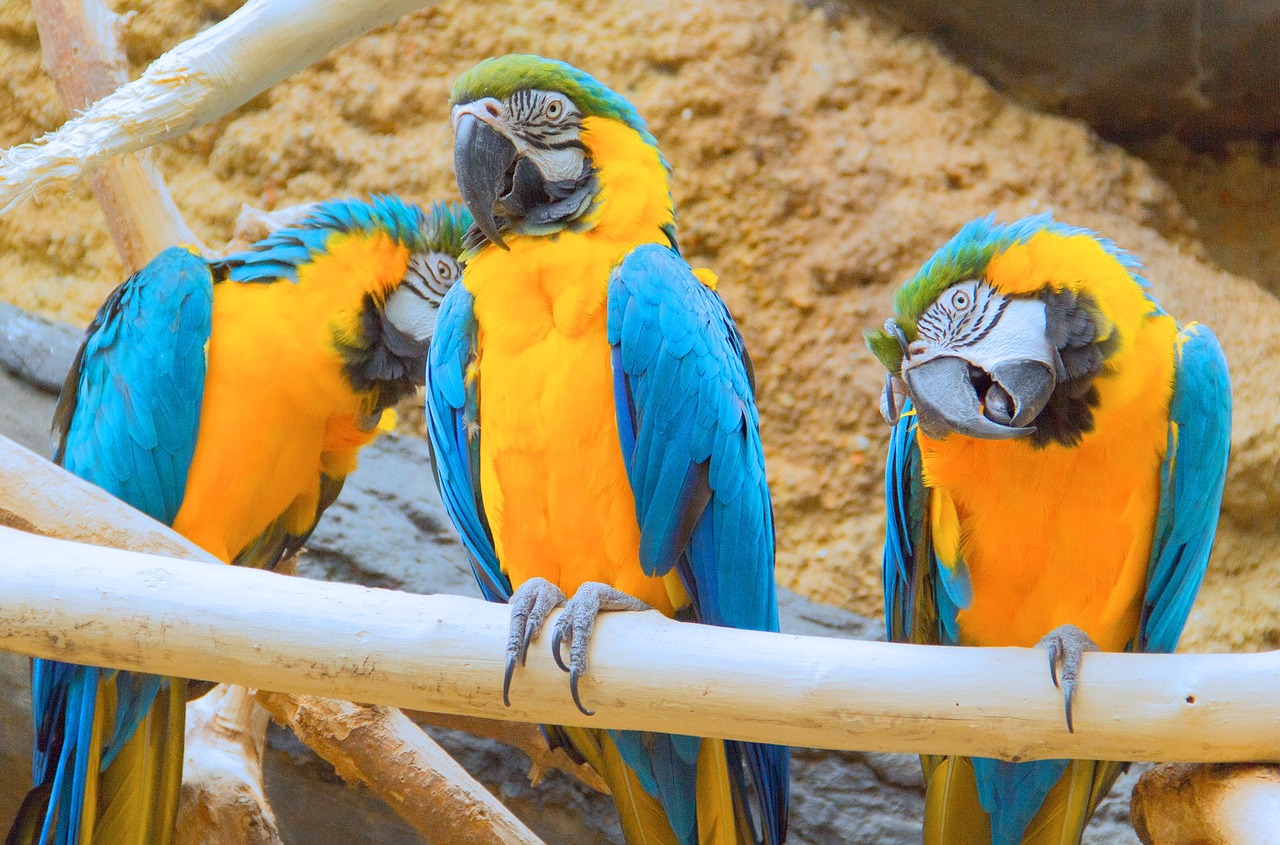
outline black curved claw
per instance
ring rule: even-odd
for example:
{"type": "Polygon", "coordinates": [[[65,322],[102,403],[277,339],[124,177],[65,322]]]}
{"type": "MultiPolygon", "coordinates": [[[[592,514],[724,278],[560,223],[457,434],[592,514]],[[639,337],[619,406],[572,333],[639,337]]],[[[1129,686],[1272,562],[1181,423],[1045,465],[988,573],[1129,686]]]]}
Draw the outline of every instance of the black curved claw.
{"type": "Polygon", "coordinates": [[[553,636],[553,655],[558,666],[570,675],[570,690],[574,703],[583,714],[589,716],[594,715],[595,711],[589,710],[582,704],[579,687],[581,678],[586,674],[588,667],[588,645],[598,614],[602,611],[639,611],[652,609],[649,605],[606,584],[595,582],[587,582],[581,585],[557,621],[553,636]],[[561,656],[561,645],[566,642],[569,646],[569,659],[567,665],[561,656]]]}
{"type": "Polygon", "coordinates": [[[556,664],[562,671],[572,674],[570,666],[565,663],[561,655],[561,645],[564,640],[565,626],[557,624],[553,632],[552,649],[553,657],[556,664]]]}
{"type": "Polygon", "coordinates": [[[511,707],[509,693],[511,684],[517,660],[517,655],[508,649],[504,674],[503,689],[503,700],[504,706],[511,707]]]}
{"type": "Polygon", "coordinates": [[[1069,733],[1074,733],[1072,713],[1072,704],[1076,685],[1072,682],[1064,681],[1063,688],[1064,696],[1064,706],[1066,723],[1069,733]]]}
{"type": "Polygon", "coordinates": [[[1059,680],[1057,674],[1057,663],[1061,656],[1061,646],[1057,639],[1051,639],[1047,637],[1040,642],[1045,646],[1048,657],[1051,679],[1055,687],[1060,689],[1059,680]]]}
{"type": "Polygon", "coordinates": [[[503,687],[503,706],[510,706],[509,691],[517,662],[522,666],[526,664],[529,645],[541,630],[550,612],[565,602],[565,596],[557,586],[542,578],[533,578],[521,585],[512,596],[509,603],[511,609],[503,687]]]}
{"type": "Polygon", "coordinates": [[[570,670],[570,689],[573,702],[584,715],[591,716],[595,714],[595,710],[588,710],[582,703],[579,691],[579,680],[582,674],[576,666],[570,670]]]}

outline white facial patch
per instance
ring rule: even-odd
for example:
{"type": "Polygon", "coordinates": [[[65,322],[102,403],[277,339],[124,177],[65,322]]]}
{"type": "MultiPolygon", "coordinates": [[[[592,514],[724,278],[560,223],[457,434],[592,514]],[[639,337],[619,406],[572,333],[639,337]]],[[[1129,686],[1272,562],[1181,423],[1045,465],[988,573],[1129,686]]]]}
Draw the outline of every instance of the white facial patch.
{"type": "Polygon", "coordinates": [[[983,281],[968,280],[948,287],[923,314],[918,323],[920,338],[934,347],[935,353],[953,353],[988,371],[999,363],[1017,360],[1034,360],[1054,368],[1056,354],[1047,337],[1047,313],[1044,303],[1037,299],[1004,297],[983,281]]]}
{"type": "Polygon", "coordinates": [[[445,253],[429,252],[412,255],[402,281],[388,297],[384,309],[388,321],[403,333],[420,343],[429,341],[434,331],[439,306],[450,288],[461,278],[462,268],[458,260],[445,253]]]}
{"type": "Polygon", "coordinates": [[[400,331],[420,343],[427,343],[433,335],[438,309],[436,305],[424,299],[403,283],[387,298],[385,312],[388,321],[400,331]]]}
{"type": "Polygon", "coordinates": [[[585,152],[581,148],[571,147],[560,149],[541,149],[530,147],[525,152],[526,157],[534,163],[544,180],[551,182],[571,182],[577,180],[582,174],[585,152]]]}
{"type": "Polygon", "coordinates": [[[1003,311],[995,325],[979,340],[966,348],[964,357],[989,372],[999,363],[1018,360],[1030,360],[1042,362],[1052,370],[1055,359],[1055,350],[1051,348],[1047,334],[1047,316],[1044,303],[1037,299],[1011,299],[1006,301],[1003,311]]]}

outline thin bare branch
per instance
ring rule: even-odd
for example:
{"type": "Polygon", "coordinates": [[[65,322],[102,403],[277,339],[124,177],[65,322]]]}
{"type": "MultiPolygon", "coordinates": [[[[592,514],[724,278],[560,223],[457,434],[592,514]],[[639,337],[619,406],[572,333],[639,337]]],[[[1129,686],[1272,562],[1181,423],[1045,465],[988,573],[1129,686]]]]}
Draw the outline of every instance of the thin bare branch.
{"type": "MultiPolygon", "coordinates": [[[[43,69],[53,79],[67,108],[75,113],[128,82],[126,60],[118,38],[119,18],[100,0],[32,0],[41,45],[43,69]]],[[[186,243],[202,249],[197,238],[186,225],[155,166],[149,151],[144,150],[105,161],[90,173],[90,181],[106,219],[107,227],[128,271],[137,271],[165,247],[186,243]]]]}
{"type": "Polygon", "coordinates": [[[341,45],[378,26],[392,22],[411,10],[430,4],[429,0],[251,0],[223,21],[163,54],[138,78],[93,103],[83,113],[35,141],[0,152],[0,213],[47,189],[78,178],[112,158],[169,140],[222,116],[341,45]]]}

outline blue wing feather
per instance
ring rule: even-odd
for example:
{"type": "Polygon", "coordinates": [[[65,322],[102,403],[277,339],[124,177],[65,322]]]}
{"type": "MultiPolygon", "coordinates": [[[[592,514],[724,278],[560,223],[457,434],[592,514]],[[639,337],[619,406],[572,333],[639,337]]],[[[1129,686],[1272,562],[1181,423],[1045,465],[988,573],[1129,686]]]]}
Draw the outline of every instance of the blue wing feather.
{"type": "MultiPolygon", "coordinates": [[[[695,278],[687,264],[670,248],[647,244],[632,251],[614,271],[609,283],[608,336],[613,352],[616,413],[625,462],[641,530],[641,565],[649,575],[664,575],[676,568],[692,598],[692,616],[703,623],[776,632],[778,625],[773,566],[773,524],[750,367],[734,322],[720,298],[695,278]]],[[[647,787],[653,783],[678,835],[687,842],[694,833],[697,739],[611,731],[622,755],[647,787]]],[[[776,843],[785,838],[790,752],[779,746],[726,742],[741,800],[747,800],[740,761],[744,761],[761,801],[765,842],[776,843]]]]}
{"type": "Polygon", "coordinates": [[[473,570],[485,598],[490,601],[506,602],[512,594],[511,582],[502,571],[482,507],[477,467],[479,447],[476,386],[467,381],[467,372],[474,359],[476,339],[476,323],[473,311],[473,297],[463,284],[454,284],[442,301],[430,350],[425,396],[425,407],[434,474],[446,509],[458,530],[471,559],[473,570]]]}
{"type": "Polygon", "coordinates": [[[1161,497],[1149,568],[1149,575],[1137,650],[1147,652],[1170,652],[1174,651],[1205,573],[1217,525],[1230,446],[1231,400],[1227,362],[1214,333],[1205,326],[1193,323],[1181,329],[1176,350],[1175,384],[1170,409],[1171,422],[1167,452],[1162,469],[1161,497]]]}
{"type": "MultiPolygon", "coordinates": [[[[55,460],[67,469],[162,522],[171,523],[181,505],[197,439],[206,365],[205,352],[212,321],[212,276],[206,261],[179,247],[166,250],[112,293],[91,323],[61,395],[54,420],[56,436],[55,460]]],[[[105,769],[130,739],[166,680],[159,677],[111,671],[37,659],[32,666],[33,713],[37,732],[32,769],[36,783],[52,783],[52,799],[43,834],[59,844],[76,842],[90,762],[89,750],[100,679],[115,683],[118,702],[110,737],[96,763],[105,769]]]]}
{"type": "Polygon", "coordinates": [[[941,564],[927,538],[928,490],[924,487],[919,448],[916,438],[916,418],[911,402],[907,400],[891,433],[886,468],[886,495],[887,521],[882,573],[885,597],[887,635],[891,641],[951,645],[959,645],[958,612],[971,604],[972,594],[967,567],[961,559],[951,569],[941,564]]]}

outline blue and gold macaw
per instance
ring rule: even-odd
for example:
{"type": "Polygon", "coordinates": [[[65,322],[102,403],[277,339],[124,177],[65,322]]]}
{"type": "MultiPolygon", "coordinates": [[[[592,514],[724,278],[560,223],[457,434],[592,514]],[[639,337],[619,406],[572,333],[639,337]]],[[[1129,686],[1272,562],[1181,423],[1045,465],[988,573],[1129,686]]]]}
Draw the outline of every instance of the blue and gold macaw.
{"type": "MultiPolygon", "coordinates": [[[[970,222],[896,293],[894,316],[867,343],[890,371],[881,405],[893,425],[886,479],[888,530],[883,560],[887,629],[893,641],[969,646],[1046,646],[1054,683],[1062,683],[1068,728],[1083,650],[1173,652],[1204,575],[1216,527],[1229,449],[1231,402],[1226,360],[1212,331],[1196,322],[1180,328],[1152,297],[1134,259],[1107,240],[1040,215],[1002,226],[989,217],[970,222]]],[[[1111,762],[1050,760],[1013,764],[985,758],[922,757],[927,783],[925,843],[990,843],[997,845],[1078,843],[1093,811],[1110,789],[1123,764],[1111,762]]]]}
{"type": "MultiPolygon", "coordinates": [[[[677,252],[667,164],[633,106],[591,76],[569,65],[535,56],[515,55],[486,60],[457,80],[452,93],[457,183],[474,217],[464,278],[445,298],[428,366],[427,426],[442,496],[471,556],[485,598],[512,605],[505,691],[551,609],[570,600],[554,631],[552,649],[579,707],[589,634],[600,610],[649,609],[704,624],[777,631],[773,527],[749,356],[709,273],[695,273],[677,252]]],[[[785,841],[789,751],[776,746],[627,731],[550,728],[549,735],[587,760],[609,783],[629,844],[715,845],[785,841]]]]}
{"type": "MultiPolygon", "coordinates": [[[[471,218],[464,209],[439,204],[428,214],[391,196],[320,203],[299,224],[277,231],[243,252],[210,262],[179,247],[167,249],[113,292],[95,316],[64,387],[55,419],[56,462],[172,528],[226,562],[267,568],[298,551],[355,466],[358,450],[395,422],[389,407],[424,381],[427,349],[439,304],[460,273],[461,240],[471,218]]],[[[34,788],[10,834],[10,845],[165,845],[172,840],[181,776],[187,681],[35,659],[32,671],[35,730],[34,788]]]]}

